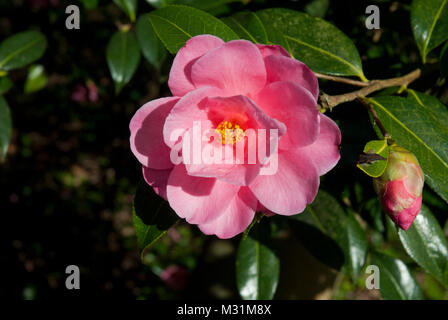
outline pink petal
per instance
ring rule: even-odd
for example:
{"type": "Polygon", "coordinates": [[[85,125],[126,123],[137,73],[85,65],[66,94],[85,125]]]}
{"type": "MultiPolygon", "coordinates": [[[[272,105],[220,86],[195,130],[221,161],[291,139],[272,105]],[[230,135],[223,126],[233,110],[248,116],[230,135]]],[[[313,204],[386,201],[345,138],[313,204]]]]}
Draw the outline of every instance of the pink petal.
{"type": "Polygon", "coordinates": [[[320,134],[314,143],[303,148],[303,152],[306,153],[313,162],[320,176],[323,175],[332,169],[338,162],[340,158],[339,146],[341,142],[341,133],[336,123],[328,117],[320,113],[321,122],[320,120],[320,134]]]}
{"type": "Polygon", "coordinates": [[[207,178],[193,177],[188,175],[184,165],[176,165],[168,178],[167,194],[170,205],[179,216],[186,219],[188,223],[195,224],[202,224],[213,220],[219,216],[226,210],[230,202],[236,195],[240,187],[217,180],[213,178],[207,178]]]}
{"type": "Polygon", "coordinates": [[[204,103],[207,97],[214,96],[223,96],[223,91],[217,88],[207,87],[202,87],[194,90],[183,96],[172,110],[166,119],[163,129],[163,135],[165,143],[170,147],[174,147],[178,141],[177,136],[181,136],[188,130],[193,127],[194,121],[198,121],[204,124],[203,128],[209,127],[210,123],[206,112],[204,103]]]}
{"type": "Polygon", "coordinates": [[[286,49],[279,45],[270,45],[256,44],[256,45],[260,51],[260,54],[261,52],[263,58],[264,58],[271,55],[278,55],[288,57],[290,57],[290,55],[286,49]]]}
{"type": "Polygon", "coordinates": [[[230,95],[246,95],[255,94],[265,86],[266,80],[266,72],[263,59],[260,52],[256,46],[247,40],[235,40],[226,43],[220,47],[210,51],[199,59],[193,64],[191,73],[193,82],[196,87],[207,86],[217,87],[228,91],[230,95]]]}
{"type": "Polygon", "coordinates": [[[292,146],[296,147],[309,145],[317,139],[319,132],[319,123],[320,119],[316,101],[309,91],[294,82],[288,81],[286,82],[275,82],[268,85],[261,91],[255,99],[258,106],[271,117],[283,122],[287,128],[285,136],[280,139],[280,148],[286,149],[292,146]]]}
{"type": "Polygon", "coordinates": [[[303,63],[292,58],[279,55],[270,55],[264,59],[266,67],[267,77],[267,83],[270,83],[280,81],[290,81],[294,82],[308,90],[314,97],[317,100],[319,93],[319,88],[318,81],[314,73],[303,63]]]}
{"type": "Polygon", "coordinates": [[[256,197],[265,208],[278,214],[285,215],[291,215],[300,213],[305,209],[306,205],[313,201],[317,193],[319,185],[319,176],[314,166],[309,158],[305,154],[300,153],[296,150],[292,151],[280,151],[278,157],[278,169],[276,173],[272,175],[259,175],[252,183],[249,187],[256,197]]]}
{"type": "Polygon", "coordinates": [[[180,49],[174,60],[170,71],[168,84],[173,95],[176,96],[182,96],[195,88],[191,80],[191,68],[194,62],[200,57],[209,51],[224,44],[224,41],[214,36],[205,34],[193,37],[186,42],[185,46],[180,49]]]}
{"type": "Polygon", "coordinates": [[[222,212],[220,216],[214,220],[205,224],[200,224],[199,227],[201,231],[208,235],[215,235],[222,239],[226,239],[231,238],[245,230],[249,226],[253,219],[257,205],[257,200],[247,187],[242,187],[236,196],[232,199],[224,212],[222,212]]]}
{"type": "Polygon", "coordinates": [[[167,200],[167,185],[168,179],[172,169],[162,170],[153,169],[142,166],[143,176],[145,180],[154,190],[157,194],[167,200]]]}
{"type": "MultiPolygon", "coordinates": [[[[267,116],[255,103],[245,96],[224,97],[208,98],[204,103],[208,116],[215,128],[223,121],[236,121],[244,130],[249,129],[264,129],[269,130],[274,129],[278,130],[278,137],[282,136],[286,131],[285,126],[280,122],[267,116]]],[[[243,164],[236,164],[236,156],[231,163],[224,163],[225,158],[222,143],[219,141],[203,142],[202,151],[207,147],[213,148],[214,154],[221,154],[222,164],[212,164],[203,161],[199,164],[186,164],[188,174],[196,176],[207,177],[214,177],[226,182],[241,186],[249,184],[258,174],[261,163],[249,164],[247,157],[247,150],[245,153],[246,157],[240,159],[243,164]]],[[[224,148],[230,148],[232,153],[236,154],[235,148],[240,144],[244,145],[245,141],[244,139],[233,145],[225,145],[224,148]]],[[[266,149],[270,148],[270,144],[268,140],[266,149]]],[[[275,145],[278,142],[274,141],[275,145]]]]}
{"type": "Polygon", "coordinates": [[[147,103],[139,109],[137,111],[131,120],[129,128],[131,132],[130,141],[131,150],[140,162],[144,166],[156,169],[167,169],[173,166],[170,160],[170,148],[164,143],[163,136],[163,125],[168,114],[179,99],[175,97],[168,97],[154,100],[147,103]]]}

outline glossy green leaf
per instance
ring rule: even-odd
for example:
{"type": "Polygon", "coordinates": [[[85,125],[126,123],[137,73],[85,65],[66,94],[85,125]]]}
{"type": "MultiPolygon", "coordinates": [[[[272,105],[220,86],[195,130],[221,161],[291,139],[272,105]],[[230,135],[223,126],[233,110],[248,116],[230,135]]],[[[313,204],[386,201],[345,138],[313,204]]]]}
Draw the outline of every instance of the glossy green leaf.
{"type": "Polygon", "coordinates": [[[406,231],[399,229],[399,235],[400,239],[407,253],[424,269],[433,275],[443,284],[448,288],[448,244],[444,234],[438,222],[426,206],[423,206],[410,228],[406,231]]]}
{"type": "Polygon", "coordinates": [[[417,300],[424,299],[422,291],[406,265],[401,260],[390,257],[390,256],[374,252],[372,255],[371,264],[378,266],[380,273],[380,291],[383,299],[390,300],[417,300]]]}
{"type": "Polygon", "coordinates": [[[304,212],[300,214],[292,216],[289,224],[293,233],[311,253],[311,254],[324,263],[336,269],[345,266],[353,277],[357,276],[364,265],[367,247],[367,241],[365,235],[358,222],[352,213],[347,214],[335,198],[321,189],[312,204],[308,206],[304,212]]]}
{"type": "Polygon", "coordinates": [[[158,38],[155,32],[149,19],[149,14],[146,14],[139,17],[137,21],[136,29],[136,33],[139,44],[143,54],[146,59],[154,66],[159,69],[167,56],[167,52],[162,42],[158,38]]]}
{"type": "Polygon", "coordinates": [[[40,90],[44,88],[48,82],[48,78],[42,65],[34,65],[30,67],[25,85],[24,92],[27,94],[35,92],[40,90]]]}
{"type": "Polygon", "coordinates": [[[353,42],[341,31],[333,25],[319,18],[312,17],[304,13],[286,9],[281,9],[277,8],[258,11],[257,14],[265,25],[269,25],[274,28],[284,36],[288,44],[285,48],[289,50],[295,58],[307,64],[313,71],[328,74],[349,76],[353,75],[357,76],[363,80],[366,80],[362,70],[362,65],[360,56],[353,42]]]}
{"type": "Polygon", "coordinates": [[[156,10],[150,13],[150,20],[154,28],[156,33],[169,51],[174,54],[185,44],[187,40],[194,36],[201,34],[212,34],[226,41],[238,38],[237,34],[223,22],[209,14],[203,11],[191,7],[179,5],[172,5],[156,10]]]}
{"type": "Polygon", "coordinates": [[[175,212],[170,207],[167,201],[157,195],[150,186],[143,182],[138,186],[134,200],[133,209],[133,221],[137,237],[138,245],[142,258],[146,250],[150,249],[152,245],[164,235],[179,219],[175,212]]]}
{"type": "Polygon", "coordinates": [[[448,184],[446,183],[448,175],[448,146],[446,142],[448,141],[448,127],[442,125],[434,114],[425,110],[422,106],[408,98],[392,96],[382,96],[369,99],[372,102],[377,114],[383,125],[397,143],[415,154],[425,174],[425,180],[433,190],[437,192],[444,200],[448,202],[448,184]]]}
{"type": "Polygon", "coordinates": [[[427,62],[426,61],[427,54],[442,43],[448,38],[448,0],[413,0],[411,7],[411,21],[414,37],[422,57],[423,63],[427,62]]]}
{"type": "Polygon", "coordinates": [[[0,77],[0,95],[2,95],[9,91],[12,87],[13,84],[10,78],[6,76],[2,76],[4,77],[0,77]]]}
{"type": "Polygon", "coordinates": [[[223,18],[222,21],[223,21],[236,32],[241,39],[246,39],[255,43],[267,44],[269,42],[267,33],[263,24],[257,14],[250,12],[240,12],[229,17],[223,18]]]}
{"type": "Polygon", "coordinates": [[[129,17],[132,22],[134,22],[136,18],[137,6],[137,0],[113,0],[113,2],[123,10],[129,17]]]}
{"type": "Polygon", "coordinates": [[[5,99],[0,95],[0,143],[1,159],[5,159],[8,148],[10,142],[12,131],[12,122],[10,110],[8,105],[5,99]]]}
{"type": "Polygon", "coordinates": [[[3,41],[0,45],[0,70],[10,70],[20,68],[41,58],[45,51],[47,44],[46,38],[42,33],[34,31],[26,31],[14,35],[3,41]]]}
{"type": "Polygon", "coordinates": [[[119,31],[112,36],[107,46],[106,53],[108,65],[113,79],[116,85],[116,93],[120,92],[124,85],[129,82],[138,67],[140,60],[140,51],[139,46],[135,37],[131,32],[119,31]]]}
{"type": "Polygon", "coordinates": [[[363,152],[366,154],[372,154],[379,155],[386,160],[375,160],[363,163],[357,164],[357,167],[368,175],[372,177],[377,177],[381,176],[386,169],[389,155],[389,149],[388,145],[387,140],[373,140],[368,142],[365,146],[363,152]]]}
{"type": "Polygon", "coordinates": [[[448,127],[448,108],[442,103],[436,97],[413,90],[408,89],[409,94],[408,98],[418,103],[423,109],[423,111],[430,112],[434,120],[439,122],[444,126],[448,127]]]}
{"type": "Polygon", "coordinates": [[[442,49],[440,57],[440,72],[442,77],[447,77],[448,75],[448,41],[447,41],[442,49]]]}
{"type": "Polygon", "coordinates": [[[236,268],[236,274],[238,290],[242,298],[246,300],[265,300],[272,299],[275,293],[277,287],[279,275],[280,263],[278,257],[273,250],[270,238],[270,224],[268,219],[262,219],[261,222],[255,224],[250,231],[249,235],[245,239],[241,240],[237,253],[236,268]]]}

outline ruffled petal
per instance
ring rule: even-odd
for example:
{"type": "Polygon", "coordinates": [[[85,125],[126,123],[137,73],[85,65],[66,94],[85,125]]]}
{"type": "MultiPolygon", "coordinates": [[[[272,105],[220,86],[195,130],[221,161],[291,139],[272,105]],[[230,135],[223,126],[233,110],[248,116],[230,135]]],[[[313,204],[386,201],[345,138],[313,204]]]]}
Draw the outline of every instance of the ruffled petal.
{"type": "Polygon", "coordinates": [[[279,152],[278,159],[278,167],[276,173],[269,175],[264,175],[260,174],[252,183],[249,187],[263,207],[275,213],[283,215],[293,215],[301,212],[305,209],[307,204],[311,203],[314,199],[317,193],[319,185],[319,177],[316,169],[309,158],[305,154],[297,152],[297,150],[292,151],[288,151],[279,152]]]}
{"type": "Polygon", "coordinates": [[[191,81],[191,70],[192,66],[197,59],[209,51],[218,47],[224,44],[224,41],[214,36],[205,34],[206,35],[199,35],[192,38],[187,41],[184,47],[179,50],[174,60],[170,71],[168,84],[173,95],[176,96],[182,96],[196,88],[191,81]]]}
{"type": "Polygon", "coordinates": [[[222,239],[226,239],[231,238],[245,230],[249,226],[253,219],[257,205],[257,200],[247,187],[242,187],[237,194],[231,201],[229,205],[224,212],[222,212],[220,216],[214,220],[205,224],[201,224],[198,226],[202,232],[208,235],[215,235],[222,239]]]}
{"type": "Polygon", "coordinates": [[[154,100],[147,103],[139,109],[137,111],[131,120],[129,128],[131,132],[130,141],[131,150],[140,162],[144,166],[156,169],[166,169],[174,167],[170,160],[170,148],[164,143],[163,134],[163,126],[166,118],[175,104],[180,99],[175,97],[167,97],[154,100]]]}
{"type": "Polygon", "coordinates": [[[320,119],[316,101],[309,91],[293,82],[288,81],[286,82],[275,82],[268,85],[259,93],[255,99],[258,106],[269,116],[282,122],[286,125],[287,129],[285,136],[281,138],[279,147],[286,150],[292,146],[297,147],[309,145],[315,141],[319,134],[319,123],[320,119]]]}
{"type": "Polygon", "coordinates": [[[263,59],[259,50],[254,44],[246,40],[235,40],[226,43],[218,48],[210,51],[197,60],[193,65],[191,74],[193,83],[196,87],[209,86],[221,88],[229,92],[229,95],[253,95],[260,91],[265,85],[266,81],[266,71],[263,59]]]}
{"type": "Polygon", "coordinates": [[[145,180],[154,190],[157,194],[167,200],[167,185],[168,179],[172,169],[162,170],[153,169],[142,166],[143,175],[145,180]]]}
{"type": "Polygon", "coordinates": [[[288,57],[290,58],[290,55],[286,49],[279,45],[270,45],[256,44],[256,45],[260,51],[260,54],[261,52],[263,58],[264,58],[271,55],[278,55],[288,57]]]}
{"type": "Polygon", "coordinates": [[[264,59],[266,67],[267,77],[267,83],[277,82],[278,81],[292,81],[308,90],[314,97],[317,101],[319,93],[319,88],[318,81],[314,73],[303,63],[297,60],[280,55],[270,55],[264,59]]]}
{"type": "Polygon", "coordinates": [[[223,213],[227,208],[230,202],[236,195],[239,191],[240,187],[217,180],[213,178],[205,178],[189,176],[187,173],[184,165],[176,165],[168,178],[167,194],[168,200],[170,205],[179,216],[186,219],[188,223],[195,224],[203,224],[215,219],[223,213]]]}
{"type": "Polygon", "coordinates": [[[314,143],[303,148],[303,152],[306,153],[313,162],[320,176],[326,173],[336,166],[340,158],[339,146],[341,142],[341,134],[340,130],[335,122],[327,116],[320,114],[321,121],[320,122],[320,132],[318,137],[314,143]]]}

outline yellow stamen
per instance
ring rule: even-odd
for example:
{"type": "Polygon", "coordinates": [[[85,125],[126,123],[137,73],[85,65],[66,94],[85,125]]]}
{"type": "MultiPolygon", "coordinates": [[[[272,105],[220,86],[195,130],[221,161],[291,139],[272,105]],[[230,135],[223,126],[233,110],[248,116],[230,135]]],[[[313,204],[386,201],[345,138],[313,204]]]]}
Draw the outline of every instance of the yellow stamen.
{"type": "Polygon", "coordinates": [[[215,130],[216,132],[221,134],[221,140],[222,144],[234,144],[242,139],[245,135],[244,130],[236,123],[229,121],[222,121],[217,127],[215,130]]]}

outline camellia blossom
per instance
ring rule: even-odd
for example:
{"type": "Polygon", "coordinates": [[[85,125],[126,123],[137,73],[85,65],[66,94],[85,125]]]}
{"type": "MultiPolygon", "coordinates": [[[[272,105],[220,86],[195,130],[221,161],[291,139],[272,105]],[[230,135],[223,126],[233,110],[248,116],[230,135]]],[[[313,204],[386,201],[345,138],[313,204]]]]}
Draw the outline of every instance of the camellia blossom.
{"type": "Polygon", "coordinates": [[[381,203],[384,210],[387,214],[398,226],[404,230],[408,230],[414,220],[420,211],[422,203],[422,191],[424,183],[424,176],[417,159],[414,154],[403,148],[396,145],[390,146],[388,164],[384,173],[378,178],[374,178],[374,188],[376,192],[380,197],[381,203]]]}
{"type": "Polygon", "coordinates": [[[282,46],[254,44],[245,40],[224,41],[212,35],[200,35],[192,38],[177,53],[170,72],[168,84],[173,96],[158,99],[148,102],[137,111],[130,123],[130,143],[132,151],[143,166],[143,175],[147,183],[161,196],[166,199],[177,214],[189,223],[198,225],[204,234],[214,234],[221,238],[230,238],[244,231],[252,221],[257,210],[268,214],[293,215],[302,212],[315,198],[319,185],[319,177],[333,168],[340,159],[339,147],[341,136],[338,126],[328,117],[320,113],[317,107],[318,82],[313,72],[303,63],[292,58],[282,46]],[[195,147],[204,155],[213,153],[215,161],[195,161],[195,147]],[[258,158],[255,162],[251,158],[251,132],[256,135],[258,158]],[[231,163],[219,161],[226,151],[232,152],[231,163]],[[183,161],[173,161],[173,155],[182,157],[183,161]],[[199,140],[195,139],[195,130],[201,134],[199,140]],[[204,138],[204,131],[212,134],[204,138]],[[245,151],[239,155],[236,149],[245,151]]]}

